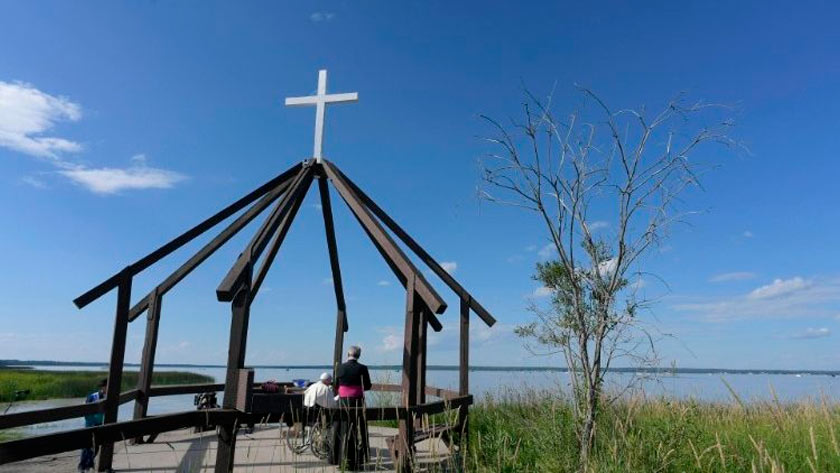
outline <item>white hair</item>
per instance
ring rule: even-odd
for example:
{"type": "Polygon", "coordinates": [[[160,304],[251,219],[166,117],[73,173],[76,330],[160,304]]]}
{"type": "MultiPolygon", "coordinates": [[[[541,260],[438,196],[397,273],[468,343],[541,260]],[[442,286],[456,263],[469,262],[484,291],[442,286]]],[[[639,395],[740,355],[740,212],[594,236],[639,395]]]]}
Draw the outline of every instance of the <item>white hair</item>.
{"type": "Polygon", "coordinates": [[[361,353],[361,348],[357,346],[353,345],[348,348],[347,354],[349,358],[353,359],[357,359],[360,357],[361,353]]]}

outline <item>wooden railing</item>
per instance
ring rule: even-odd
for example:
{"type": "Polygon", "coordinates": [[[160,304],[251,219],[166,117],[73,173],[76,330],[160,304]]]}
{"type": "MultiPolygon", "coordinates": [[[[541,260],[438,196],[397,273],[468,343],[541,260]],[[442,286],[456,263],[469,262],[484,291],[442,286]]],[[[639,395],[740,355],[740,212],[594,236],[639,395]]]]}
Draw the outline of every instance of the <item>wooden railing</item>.
{"type": "MultiPolygon", "coordinates": [[[[268,413],[253,413],[232,409],[214,409],[181,412],[139,419],[24,438],[0,443],[0,465],[36,457],[102,445],[148,435],[157,434],[190,427],[212,427],[218,425],[236,425],[291,421],[301,418],[302,413],[288,407],[268,413]]],[[[369,421],[410,419],[443,412],[452,409],[461,409],[474,403],[471,395],[460,395],[455,391],[428,386],[425,393],[441,400],[407,408],[397,406],[329,409],[325,411],[329,417],[349,414],[362,415],[369,421]]],[[[0,430],[80,417],[105,411],[104,401],[90,403],[0,415],[0,430]]],[[[190,394],[223,390],[224,385],[216,383],[183,385],[152,386],[149,392],[151,397],[190,394]]],[[[393,384],[373,384],[372,391],[399,392],[402,386],[393,384]]],[[[137,399],[138,390],[134,389],[120,394],[119,399],[120,405],[137,399]]],[[[260,383],[255,383],[251,386],[259,392],[260,383]]]]}

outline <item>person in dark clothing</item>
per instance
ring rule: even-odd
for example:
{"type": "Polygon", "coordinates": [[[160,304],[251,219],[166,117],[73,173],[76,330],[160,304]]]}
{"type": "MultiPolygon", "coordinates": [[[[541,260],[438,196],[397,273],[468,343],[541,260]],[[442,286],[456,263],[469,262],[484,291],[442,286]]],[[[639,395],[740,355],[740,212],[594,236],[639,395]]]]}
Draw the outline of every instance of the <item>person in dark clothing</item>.
{"type": "Polygon", "coordinates": [[[346,362],[339,366],[336,372],[335,383],[339,398],[339,406],[342,410],[340,415],[335,421],[333,432],[333,446],[330,459],[332,464],[342,464],[350,470],[359,470],[368,459],[369,447],[367,423],[363,413],[357,413],[355,409],[351,411],[347,408],[365,408],[364,392],[371,389],[371,380],[367,366],[358,362],[362,350],[357,346],[351,346],[348,351],[348,358],[346,362]]]}

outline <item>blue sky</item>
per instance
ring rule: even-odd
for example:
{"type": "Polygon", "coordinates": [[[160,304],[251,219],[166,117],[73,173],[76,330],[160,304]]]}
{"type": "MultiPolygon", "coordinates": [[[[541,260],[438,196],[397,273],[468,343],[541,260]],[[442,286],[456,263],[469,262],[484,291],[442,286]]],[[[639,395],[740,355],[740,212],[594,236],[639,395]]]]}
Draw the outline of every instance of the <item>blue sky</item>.
{"type": "MultiPolygon", "coordinates": [[[[696,2],[551,4],[419,2],[407,5],[390,2],[123,2],[5,2],[0,19],[0,245],[0,358],[106,360],[113,321],[114,294],[78,312],[70,301],[80,293],[311,153],[313,110],[283,107],[283,97],[313,93],[319,68],[329,68],[331,92],[359,92],[360,102],[330,109],[324,152],[439,259],[500,321],[491,331],[474,324],[474,364],[545,365],[560,361],[529,356],[511,329],[530,318],[525,308],[538,286],[529,278],[546,242],[535,219],[516,210],[477,201],[478,158],[487,150],[477,137],[490,133],[478,113],[504,118],[517,112],[524,84],[540,95],[556,86],[557,110],[571,111],[577,100],[574,83],[591,86],[614,107],[658,106],[682,90],[697,99],[738,104],[736,135],[751,148],[750,155],[720,157],[721,167],[705,178],[705,192],[691,194],[687,206],[704,212],[674,231],[665,249],[649,258],[645,267],[670,283],[668,291],[652,282],[647,289],[661,299],[647,319],[672,337],[659,345],[664,362],[687,367],[742,367],[836,369],[840,363],[835,341],[840,328],[840,251],[837,245],[840,165],[836,158],[840,125],[840,34],[833,22],[840,14],[836,5],[696,2]]],[[[325,363],[331,359],[334,305],[317,193],[311,192],[253,308],[248,363],[325,363]]],[[[401,354],[392,344],[401,331],[404,292],[344,206],[336,202],[336,221],[351,327],[348,342],[362,344],[368,362],[399,363],[401,354]]],[[[246,230],[164,298],[159,362],[219,363],[225,360],[230,308],[215,300],[214,289],[249,237],[246,230]]],[[[430,363],[457,363],[456,310],[441,316],[446,329],[431,340],[430,363]]],[[[201,238],[136,279],[135,296],[143,294],[207,240],[201,238]]],[[[128,361],[138,360],[145,320],[130,326],[128,361]]],[[[458,301],[438,285],[454,308],[458,301]]]]}

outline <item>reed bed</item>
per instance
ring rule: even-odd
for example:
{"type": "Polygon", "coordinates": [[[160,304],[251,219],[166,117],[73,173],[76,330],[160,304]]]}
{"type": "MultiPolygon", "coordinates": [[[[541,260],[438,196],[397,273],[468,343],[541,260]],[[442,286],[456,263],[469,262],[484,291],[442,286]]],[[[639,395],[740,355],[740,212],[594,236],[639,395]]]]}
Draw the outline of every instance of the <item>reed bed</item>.
{"type": "MultiPolygon", "coordinates": [[[[0,369],[0,402],[8,402],[12,401],[16,391],[29,390],[25,400],[37,400],[63,398],[74,398],[83,397],[96,390],[100,380],[107,377],[107,373],[102,371],[59,371],[19,369],[0,369]]],[[[215,382],[212,377],[195,373],[175,371],[163,371],[153,373],[153,384],[186,384],[209,383],[215,382]]],[[[138,372],[134,371],[123,372],[121,391],[126,391],[136,387],[138,372]]]]}
{"type": "MultiPolygon", "coordinates": [[[[733,393],[732,403],[712,403],[693,400],[651,399],[640,396],[626,398],[604,408],[596,435],[596,448],[589,471],[601,473],[616,472],[752,472],[757,473],[840,472],[840,405],[822,398],[791,403],[773,402],[744,402],[733,393]]],[[[555,394],[531,392],[522,395],[508,394],[487,399],[470,410],[470,442],[465,457],[468,472],[576,472],[578,451],[570,401],[555,394]]]]}

